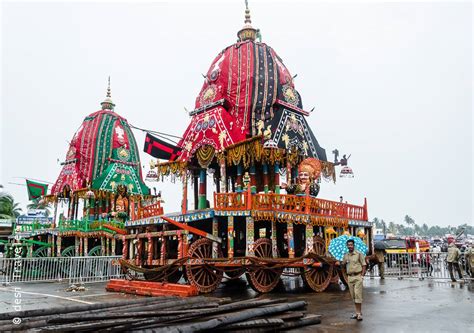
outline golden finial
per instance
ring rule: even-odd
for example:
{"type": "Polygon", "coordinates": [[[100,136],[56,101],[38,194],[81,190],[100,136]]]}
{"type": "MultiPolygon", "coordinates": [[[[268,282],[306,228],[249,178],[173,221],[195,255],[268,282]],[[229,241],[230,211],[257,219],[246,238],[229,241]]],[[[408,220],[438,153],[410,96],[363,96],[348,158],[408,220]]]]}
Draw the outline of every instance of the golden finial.
{"type": "Polygon", "coordinates": [[[248,5],[248,1],[246,0],[245,1],[246,8],[245,13],[245,17],[244,26],[238,33],[239,40],[240,42],[244,41],[249,40],[255,41],[257,34],[258,30],[252,27],[251,22],[250,9],[249,11],[248,5]]]}
{"type": "Polygon", "coordinates": [[[105,110],[109,110],[113,111],[115,106],[115,105],[111,99],[111,95],[110,80],[110,75],[108,78],[108,84],[106,96],[105,100],[101,103],[102,109],[105,110]]]}
{"type": "Polygon", "coordinates": [[[110,81],[110,75],[108,78],[108,85],[106,97],[111,98],[111,94],[110,81]]]}

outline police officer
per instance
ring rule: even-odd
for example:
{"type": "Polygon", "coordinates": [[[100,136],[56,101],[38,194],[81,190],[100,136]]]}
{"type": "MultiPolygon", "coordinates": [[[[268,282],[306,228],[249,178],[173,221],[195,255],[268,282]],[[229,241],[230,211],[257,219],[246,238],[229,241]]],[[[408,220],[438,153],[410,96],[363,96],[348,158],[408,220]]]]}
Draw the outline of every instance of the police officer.
{"type": "Polygon", "coordinates": [[[449,244],[448,249],[447,260],[449,273],[452,281],[456,283],[456,279],[454,277],[453,270],[453,266],[457,271],[460,279],[462,279],[463,278],[461,270],[459,265],[459,261],[461,253],[460,251],[455,244],[454,240],[452,239],[449,244]]]}
{"type": "Polygon", "coordinates": [[[473,249],[472,245],[469,245],[466,250],[465,253],[465,258],[468,275],[469,273],[471,277],[474,278],[474,247],[473,249]]]}
{"type": "Polygon", "coordinates": [[[366,271],[366,267],[365,256],[359,252],[354,249],[354,240],[348,239],[346,244],[349,252],[345,254],[341,263],[343,267],[345,266],[348,277],[348,284],[351,296],[354,302],[356,313],[350,318],[360,321],[362,320],[362,310],[361,312],[362,301],[363,277],[366,271]]]}

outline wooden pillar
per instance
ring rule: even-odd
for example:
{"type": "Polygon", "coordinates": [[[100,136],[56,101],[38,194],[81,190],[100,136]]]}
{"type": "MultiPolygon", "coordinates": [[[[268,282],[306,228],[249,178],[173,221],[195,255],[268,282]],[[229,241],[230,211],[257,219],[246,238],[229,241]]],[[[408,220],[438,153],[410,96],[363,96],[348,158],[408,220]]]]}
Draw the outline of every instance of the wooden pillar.
{"type": "Polygon", "coordinates": [[[253,163],[250,167],[250,185],[251,193],[253,193],[253,194],[257,192],[257,187],[256,172],[256,168],[254,164],[253,163]]]}
{"type": "Polygon", "coordinates": [[[254,222],[253,217],[249,216],[247,217],[246,218],[246,243],[247,241],[246,248],[246,256],[254,256],[254,222]]]}
{"type": "Polygon", "coordinates": [[[272,250],[272,254],[275,259],[277,256],[278,251],[277,242],[277,234],[276,221],[272,221],[271,224],[271,228],[272,228],[271,232],[272,250]]]}
{"type": "Polygon", "coordinates": [[[194,209],[197,210],[198,208],[199,197],[198,192],[199,188],[198,175],[194,174],[193,176],[194,188],[194,209]]]}
{"type": "Polygon", "coordinates": [[[186,214],[187,212],[187,193],[188,183],[187,172],[185,171],[183,171],[182,180],[182,201],[181,208],[182,214],[186,214]]]}
{"type": "Polygon", "coordinates": [[[262,166],[263,170],[263,178],[264,192],[267,193],[269,192],[269,179],[268,168],[268,164],[264,163],[262,166]]]}
{"type": "Polygon", "coordinates": [[[75,239],[75,256],[79,256],[79,237],[76,236],[75,239]]]}
{"type": "Polygon", "coordinates": [[[62,238],[59,234],[57,237],[56,244],[57,257],[60,257],[61,255],[61,248],[62,238]]]}
{"type": "Polygon", "coordinates": [[[88,237],[84,238],[84,256],[88,256],[88,238],[86,238],[88,237]]]}
{"type": "Polygon", "coordinates": [[[148,234],[147,237],[148,245],[147,252],[147,261],[148,265],[152,266],[153,254],[153,240],[151,236],[151,235],[148,234]]]}
{"type": "Polygon", "coordinates": [[[110,239],[107,237],[105,238],[106,242],[106,251],[105,255],[108,256],[110,255],[110,239]]]}
{"type": "Polygon", "coordinates": [[[229,216],[228,219],[228,258],[231,259],[233,258],[234,252],[234,218],[233,216],[229,216]]]}
{"type": "Polygon", "coordinates": [[[294,258],[295,255],[294,250],[294,240],[293,227],[293,223],[289,222],[287,225],[287,232],[288,250],[288,254],[289,258],[294,258]]]}
{"type": "MultiPolygon", "coordinates": [[[[212,235],[218,237],[218,222],[217,217],[213,217],[212,224],[212,235]]],[[[218,248],[219,244],[216,242],[212,242],[212,258],[217,258],[218,248]]]]}
{"type": "Polygon", "coordinates": [[[141,266],[142,262],[143,250],[143,244],[142,239],[138,238],[137,239],[137,244],[136,259],[135,261],[137,266],[141,266]]]}
{"type": "Polygon", "coordinates": [[[313,239],[314,235],[313,231],[313,227],[311,224],[307,224],[305,229],[305,233],[306,245],[305,254],[306,254],[313,250],[313,246],[314,244],[313,239]]]}
{"type": "MultiPolygon", "coordinates": [[[[52,235],[50,234],[47,235],[47,240],[48,244],[53,244],[52,239],[52,235]]],[[[50,257],[52,256],[52,249],[53,251],[52,247],[48,247],[47,250],[47,256],[50,257]]]]}
{"type": "Polygon", "coordinates": [[[206,169],[203,168],[199,170],[199,190],[198,205],[198,209],[203,209],[207,208],[207,202],[206,195],[207,190],[206,169]]]}
{"type": "Polygon", "coordinates": [[[111,243],[111,255],[116,255],[116,240],[115,238],[116,237],[112,238],[111,243]]]}
{"type": "Polygon", "coordinates": [[[128,239],[125,238],[125,236],[122,236],[122,245],[123,243],[122,249],[123,247],[122,254],[122,258],[125,260],[129,259],[128,258],[129,249],[128,248],[128,239]]]}
{"type": "Polygon", "coordinates": [[[160,260],[160,264],[163,265],[165,264],[166,250],[166,237],[162,236],[161,239],[162,240],[161,245],[161,251],[160,260]]]}
{"type": "Polygon", "coordinates": [[[243,168],[241,164],[239,163],[237,166],[237,171],[236,184],[237,182],[236,190],[242,190],[243,188],[243,168]]]}
{"type": "Polygon", "coordinates": [[[225,158],[223,158],[219,161],[220,169],[220,192],[222,193],[226,193],[227,191],[227,180],[226,171],[225,158]]]}
{"type": "Polygon", "coordinates": [[[280,168],[279,163],[280,162],[276,161],[274,167],[274,182],[275,184],[274,193],[279,194],[280,194],[280,168]]]}
{"type": "Polygon", "coordinates": [[[105,241],[104,237],[101,237],[101,255],[104,256],[105,254],[105,241]]]}

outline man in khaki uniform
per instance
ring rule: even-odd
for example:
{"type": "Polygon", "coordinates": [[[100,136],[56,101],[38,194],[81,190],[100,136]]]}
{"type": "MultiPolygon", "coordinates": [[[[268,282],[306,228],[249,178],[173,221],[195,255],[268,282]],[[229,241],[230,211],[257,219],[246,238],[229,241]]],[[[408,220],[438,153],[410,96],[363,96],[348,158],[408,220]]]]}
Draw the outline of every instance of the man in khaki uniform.
{"type": "Polygon", "coordinates": [[[346,242],[349,252],[345,254],[341,263],[343,267],[345,266],[348,277],[348,284],[351,296],[354,302],[356,313],[350,318],[355,319],[362,321],[362,314],[361,310],[363,297],[362,298],[363,290],[363,277],[366,271],[366,266],[365,257],[361,252],[355,251],[354,246],[354,240],[350,239],[346,242]]]}
{"type": "Polygon", "coordinates": [[[473,279],[474,277],[474,249],[471,244],[466,250],[465,253],[466,267],[467,265],[468,272],[473,279]]]}
{"type": "Polygon", "coordinates": [[[460,251],[455,244],[454,240],[451,240],[449,245],[448,248],[447,261],[449,273],[452,281],[456,283],[456,279],[454,277],[453,270],[453,266],[457,271],[460,279],[462,279],[463,278],[461,270],[459,265],[459,261],[461,253],[460,251]]]}
{"type": "Polygon", "coordinates": [[[383,250],[377,250],[376,248],[375,253],[375,255],[377,259],[378,262],[377,262],[379,273],[380,278],[383,279],[384,279],[384,257],[385,251],[383,250]]]}

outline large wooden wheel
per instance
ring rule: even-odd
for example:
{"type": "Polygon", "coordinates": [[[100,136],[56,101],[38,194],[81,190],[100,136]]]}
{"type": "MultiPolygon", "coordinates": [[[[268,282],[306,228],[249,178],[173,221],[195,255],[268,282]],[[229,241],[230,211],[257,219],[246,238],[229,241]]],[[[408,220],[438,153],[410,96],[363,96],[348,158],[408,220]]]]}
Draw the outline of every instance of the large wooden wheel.
{"type": "MultiPolygon", "coordinates": [[[[331,282],[337,282],[339,278],[334,268],[334,265],[327,264],[323,262],[323,267],[305,267],[302,275],[303,279],[306,286],[317,292],[322,292],[328,287],[331,282]]],[[[313,236],[313,248],[312,252],[323,257],[326,253],[326,247],[324,239],[318,236],[313,236]]]]}
{"type": "MultiPolygon", "coordinates": [[[[214,291],[219,285],[223,276],[223,271],[214,269],[212,266],[206,264],[202,265],[196,265],[186,264],[186,275],[190,284],[196,286],[199,292],[204,293],[208,293],[214,291]]],[[[191,259],[197,259],[212,258],[212,242],[205,238],[201,238],[190,245],[188,251],[188,255],[191,259]]],[[[222,259],[223,255],[221,249],[218,245],[217,250],[217,257],[222,259]]]]}
{"type": "Polygon", "coordinates": [[[98,245],[89,250],[88,255],[89,256],[99,256],[103,255],[102,252],[102,246],[100,245],[98,245]]]}
{"type": "MultiPolygon", "coordinates": [[[[280,280],[280,277],[283,271],[283,268],[276,268],[269,266],[260,265],[260,266],[250,269],[246,276],[251,288],[258,292],[263,293],[269,292],[275,288],[278,284],[280,280]]],[[[261,238],[254,242],[254,252],[256,257],[260,258],[264,258],[273,259],[272,240],[265,238],[261,238]]]]}
{"type": "Polygon", "coordinates": [[[314,253],[322,256],[326,254],[326,247],[324,239],[322,237],[315,235],[313,238],[313,251],[314,253]]]}
{"type": "Polygon", "coordinates": [[[303,279],[306,285],[310,287],[313,290],[317,292],[321,292],[325,290],[329,285],[333,277],[334,265],[326,264],[321,267],[309,267],[305,268],[303,275],[303,279]]]}
{"type": "Polygon", "coordinates": [[[34,251],[32,255],[34,257],[47,257],[48,248],[50,247],[46,246],[42,246],[34,251]]]}

